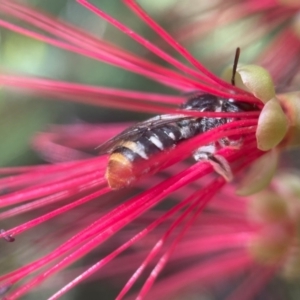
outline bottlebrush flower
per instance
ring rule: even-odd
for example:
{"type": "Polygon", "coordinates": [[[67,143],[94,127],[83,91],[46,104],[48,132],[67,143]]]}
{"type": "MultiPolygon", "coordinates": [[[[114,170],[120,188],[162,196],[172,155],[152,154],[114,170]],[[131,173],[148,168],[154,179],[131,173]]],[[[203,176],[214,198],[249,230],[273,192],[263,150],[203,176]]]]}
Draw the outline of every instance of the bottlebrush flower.
{"type": "MultiPolygon", "coordinates": [[[[203,210],[226,184],[227,177],[214,174],[214,170],[223,175],[232,175],[234,180],[240,181],[238,189],[239,194],[249,194],[264,187],[270,180],[275,168],[279,151],[291,144],[298,144],[297,137],[299,126],[297,119],[297,101],[288,96],[277,99],[271,79],[266,70],[256,66],[246,66],[237,68],[236,85],[223,80],[206,69],[153,20],[132,0],[123,1],[166,42],[193,66],[186,65],[173,57],[87,1],[79,0],[78,3],[100,16],[172,66],[165,67],[140,57],[95,37],[69,24],[12,1],[0,0],[0,8],[6,19],[0,19],[0,26],[60,48],[134,72],[175,90],[181,94],[169,95],[88,85],[1,73],[0,80],[3,87],[85,103],[123,109],[198,117],[207,122],[225,120],[222,124],[179,143],[171,151],[161,151],[158,165],[150,171],[139,170],[138,176],[127,184],[147,188],[143,191],[130,197],[131,189],[113,191],[107,184],[108,177],[105,173],[110,155],[88,156],[84,150],[97,147],[105,140],[125,128],[121,126],[109,126],[99,135],[89,130],[86,135],[79,126],[62,135],[54,131],[39,135],[34,142],[35,147],[49,160],[57,164],[1,169],[2,178],[1,219],[14,223],[19,215],[26,213],[27,219],[0,234],[6,241],[11,242],[16,238],[15,243],[6,245],[10,249],[24,239],[28,249],[37,239],[39,244],[46,243],[47,249],[40,247],[43,253],[17,257],[21,262],[18,267],[14,266],[0,277],[2,294],[6,293],[6,299],[16,299],[29,293],[47,279],[64,270],[71,264],[78,261],[101,245],[101,260],[85,271],[80,270],[79,276],[49,298],[56,299],[117,257],[154,232],[160,231],[145,261],[125,287],[118,298],[123,298],[142,270],[158,253],[161,257],[146,280],[137,298],[141,299],[146,295],[186,233],[200,224],[203,210]],[[188,92],[194,95],[210,95],[228,103],[235,103],[254,109],[239,112],[199,111],[178,108],[178,104],[193,98],[188,92]],[[181,162],[190,156],[198,147],[217,144],[216,162],[199,161],[188,166],[181,162]],[[39,237],[39,230],[58,226],[59,232],[43,238],[39,237]],[[66,232],[58,225],[67,218],[73,228],[66,232]],[[154,207],[164,202],[172,206],[168,211],[154,207]],[[153,173],[162,174],[169,172],[168,179],[156,178],[153,173]],[[266,168],[259,173],[255,169],[263,167],[260,159],[264,159],[266,168]],[[28,26],[15,25],[10,18],[23,22],[28,26]],[[92,200],[101,203],[95,211],[92,200]],[[55,204],[50,212],[46,210],[49,204],[55,204]],[[230,147],[220,147],[229,140],[230,147]],[[110,207],[103,205],[105,201],[110,202],[110,207]],[[180,201],[171,198],[179,195],[180,201]],[[195,189],[194,182],[200,184],[195,189]],[[87,209],[80,208],[83,203],[87,209]],[[76,217],[71,216],[74,209],[76,217]],[[87,213],[89,220],[83,218],[87,213]]],[[[242,256],[233,262],[233,267],[238,269],[253,262],[253,257],[243,251],[248,248],[244,245],[242,256]]],[[[236,197],[230,192],[228,201],[236,197]]]]}
{"type": "MultiPolygon", "coordinates": [[[[299,173],[290,171],[277,175],[269,188],[250,197],[238,198],[228,186],[212,201],[207,206],[207,210],[198,218],[177,247],[161,280],[149,293],[149,299],[185,299],[192,296],[197,297],[208,294],[218,299],[256,299],[260,296],[269,299],[288,299],[288,295],[278,286],[270,285],[270,281],[277,275],[279,282],[291,282],[299,280],[299,260],[300,256],[299,239],[299,173]]],[[[140,268],[136,271],[135,275],[148,265],[152,268],[156,267],[154,262],[149,259],[142,260],[150,252],[148,242],[140,243],[137,253],[130,253],[115,260],[115,266],[122,266],[124,262],[134,257],[143,261],[140,268]]],[[[128,273],[128,270],[115,267],[112,272],[112,279],[128,273]]],[[[156,237],[157,233],[151,233],[146,237],[150,244],[156,237]]],[[[136,279],[132,276],[128,282],[128,287],[136,279]]],[[[161,232],[162,236],[168,229],[162,227],[161,232]]],[[[167,250],[165,256],[160,257],[162,261],[169,254],[167,250]]],[[[153,247],[150,256],[155,252],[155,247],[153,247]]]]}

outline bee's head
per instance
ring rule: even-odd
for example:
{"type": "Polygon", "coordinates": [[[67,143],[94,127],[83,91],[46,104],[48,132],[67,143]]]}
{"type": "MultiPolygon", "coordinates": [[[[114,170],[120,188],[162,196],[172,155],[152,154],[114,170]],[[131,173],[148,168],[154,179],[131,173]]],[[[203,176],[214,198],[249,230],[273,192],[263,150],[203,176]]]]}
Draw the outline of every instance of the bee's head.
{"type": "Polygon", "coordinates": [[[213,104],[218,103],[219,98],[217,96],[210,94],[194,94],[184,103],[180,106],[181,109],[192,110],[200,111],[204,108],[213,104]]]}

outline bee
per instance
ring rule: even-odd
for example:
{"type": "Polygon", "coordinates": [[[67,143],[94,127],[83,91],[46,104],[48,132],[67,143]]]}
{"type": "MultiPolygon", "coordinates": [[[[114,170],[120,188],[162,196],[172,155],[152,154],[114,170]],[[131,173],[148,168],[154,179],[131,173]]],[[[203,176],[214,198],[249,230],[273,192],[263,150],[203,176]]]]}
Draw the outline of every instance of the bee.
{"type": "MultiPolygon", "coordinates": [[[[109,185],[113,189],[120,189],[128,186],[146,174],[150,174],[158,170],[168,166],[168,153],[176,148],[177,145],[191,138],[215,128],[238,119],[234,118],[219,117],[215,118],[207,117],[194,117],[183,114],[166,114],[154,117],[139,123],[127,129],[109,141],[99,146],[100,154],[108,153],[110,154],[105,176],[109,185]]],[[[182,110],[201,112],[227,112],[231,113],[257,110],[256,105],[216,96],[212,94],[204,93],[195,93],[186,100],[180,107],[182,110]]],[[[196,161],[206,161],[210,163],[216,172],[223,176],[228,182],[233,178],[229,164],[225,158],[215,153],[223,147],[239,148],[242,144],[243,138],[224,137],[219,140],[198,148],[191,154],[196,161]]],[[[234,60],[231,82],[235,87],[235,76],[241,49],[237,47],[234,60]]]]}
{"type": "MultiPolygon", "coordinates": [[[[219,117],[215,118],[209,117],[197,117],[180,114],[165,114],[156,116],[145,121],[138,123],[124,131],[99,147],[100,153],[108,153],[110,154],[105,176],[109,185],[113,189],[120,189],[128,186],[140,178],[144,175],[154,173],[156,170],[161,169],[163,164],[166,163],[169,151],[173,151],[179,144],[191,138],[237,119],[233,118],[219,117]]],[[[180,106],[182,110],[201,112],[230,112],[230,113],[254,110],[255,109],[252,104],[245,103],[231,99],[226,99],[210,94],[201,94],[197,93],[189,97],[187,101],[180,106]]],[[[204,146],[201,146],[192,153],[193,158],[197,161],[203,160],[209,162],[214,167],[215,171],[222,175],[228,181],[232,179],[232,175],[230,167],[225,158],[215,153],[223,147],[238,147],[242,144],[242,139],[238,139],[224,137],[219,140],[204,146]]]]}

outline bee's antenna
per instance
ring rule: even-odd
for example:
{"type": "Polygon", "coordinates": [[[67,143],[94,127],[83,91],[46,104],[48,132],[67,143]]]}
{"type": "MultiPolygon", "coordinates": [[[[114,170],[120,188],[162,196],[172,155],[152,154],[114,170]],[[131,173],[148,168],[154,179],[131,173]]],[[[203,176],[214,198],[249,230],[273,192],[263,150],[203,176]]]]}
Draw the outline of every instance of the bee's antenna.
{"type": "Polygon", "coordinates": [[[239,46],[236,50],[235,55],[233,67],[231,82],[233,86],[234,85],[235,87],[235,76],[238,62],[240,54],[240,50],[239,46]]]}

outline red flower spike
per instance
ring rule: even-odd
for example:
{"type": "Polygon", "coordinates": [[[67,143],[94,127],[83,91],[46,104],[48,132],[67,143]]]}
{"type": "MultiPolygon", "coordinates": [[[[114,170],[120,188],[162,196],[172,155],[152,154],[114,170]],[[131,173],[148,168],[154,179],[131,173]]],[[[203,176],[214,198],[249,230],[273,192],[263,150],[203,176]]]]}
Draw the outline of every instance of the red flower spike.
{"type": "MultiPolygon", "coordinates": [[[[18,89],[39,95],[46,95],[83,103],[139,111],[182,115],[186,118],[198,117],[211,122],[224,118],[230,121],[195,135],[156,157],[159,162],[158,166],[146,174],[139,174],[133,184],[147,189],[126,201],[122,190],[122,204],[111,203],[111,207],[86,213],[94,220],[82,224],[77,219],[69,235],[57,236],[51,249],[12,271],[1,276],[0,292],[6,294],[6,299],[17,299],[28,293],[58,272],[63,272],[70,265],[101,245],[105,251],[97,263],[83,271],[57,292],[49,299],[57,299],[108,264],[115,266],[107,272],[115,280],[120,273],[129,271],[133,273],[116,298],[123,299],[144,273],[148,272],[140,291],[134,291],[136,299],[166,297],[175,292],[169,283],[173,280],[178,288],[201,281],[209,283],[229,277],[237,277],[245,270],[252,272],[249,283],[245,279],[245,284],[252,285],[253,295],[277,272],[280,264],[276,261],[272,266],[262,264],[257,248],[268,254],[268,246],[261,242],[262,228],[271,224],[258,224],[249,218],[247,211],[250,200],[238,198],[234,193],[235,188],[228,186],[222,176],[213,175],[213,164],[208,161],[200,161],[188,167],[181,162],[201,147],[231,139],[235,142],[229,147],[219,147],[214,157],[220,165],[220,157],[227,163],[235,179],[239,179],[241,173],[254,164],[264,153],[258,149],[255,135],[259,116],[264,104],[247,91],[231,85],[209,71],[161,27],[149,17],[135,1],[125,0],[126,5],[176,51],[184,57],[193,67],[187,66],[87,1],[77,0],[80,4],[105,19],[176,69],[161,66],[93,36],[67,23],[12,1],[0,0],[0,11],[7,16],[25,23],[27,29],[4,20],[0,20],[0,26],[59,48],[122,68],[136,73],[181,92],[215,95],[223,98],[224,103],[248,102],[255,109],[248,111],[198,111],[178,108],[178,104],[191,99],[189,95],[169,95],[86,85],[39,78],[0,74],[1,85],[5,88],[18,89]],[[177,274],[166,276],[161,273],[164,269],[178,261],[185,263],[188,257],[194,260],[194,265],[182,269],[181,280],[177,274]],[[165,213],[155,207],[170,196],[177,200],[165,213]],[[133,261],[140,258],[135,272],[130,265],[121,270],[120,266],[127,260],[133,261]],[[168,179],[159,178],[159,171],[168,174],[168,179]],[[260,271],[256,281],[251,278],[260,271]],[[133,254],[125,252],[131,247],[133,254]],[[109,239],[110,244],[104,243],[109,239]],[[204,211],[207,206],[210,210],[204,211]]],[[[93,150],[123,129],[122,125],[108,125],[90,130],[89,125],[72,125],[67,128],[58,126],[37,135],[33,142],[34,146],[40,154],[55,165],[9,168],[0,170],[3,177],[0,181],[4,191],[0,198],[0,205],[5,209],[0,214],[0,219],[7,219],[26,213],[31,219],[7,230],[1,230],[0,237],[11,242],[15,236],[56,220],[75,211],[78,206],[84,204],[82,212],[91,200],[98,200],[101,204],[110,190],[104,177],[108,156],[86,157],[85,150],[93,150]],[[56,207],[47,212],[41,211],[36,217],[36,211],[55,203],[56,207]],[[105,132],[100,136],[102,127],[105,132]]],[[[269,2],[263,2],[264,10],[274,5],[269,2]]],[[[255,2],[253,9],[259,10],[259,3],[255,2]]],[[[9,247],[18,244],[18,239],[9,247]]],[[[233,298],[240,294],[238,290],[233,298]]]]}

